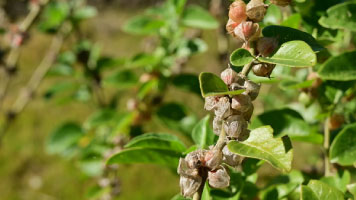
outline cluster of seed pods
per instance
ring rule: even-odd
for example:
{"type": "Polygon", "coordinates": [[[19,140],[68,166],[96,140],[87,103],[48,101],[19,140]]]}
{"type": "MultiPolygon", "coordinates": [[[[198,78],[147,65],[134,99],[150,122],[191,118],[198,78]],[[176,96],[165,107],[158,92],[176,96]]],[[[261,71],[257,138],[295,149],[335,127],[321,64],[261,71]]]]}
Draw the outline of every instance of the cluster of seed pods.
{"type": "MultiPolygon", "coordinates": [[[[215,146],[211,146],[209,150],[199,149],[190,153],[184,158],[180,159],[177,172],[180,176],[180,182],[181,192],[184,197],[192,197],[200,189],[204,186],[205,181],[208,181],[209,185],[214,188],[227,188],[230,184],[230,178],[226,166],[237,167],[241,162],[243,158],[229,151],[225,144],[232,140],[242,141],[249,136],[248,122],[249,122],[253,113],[254,107],[252,103],[257,97],[260,89],[260,85],[248,79],[245,74],[235,72],[232,68],[229,67],[221,73],[221,78],[231,91],[244,89],[244,92],[238,95],[211,96],[205,98],[205,110],[214,111],[213,129],[215,134],[219,136],[219,141],[215,146]],[[221,137],[223,142],[221,145],[221,137]]],[[[237,0],[231,4],[229,12],[229,19],[226,28],[228,33],[243,43],[241,47],[250,51],[257,56],[269,57],[277,48],[279,44],[275,38],[260,37],[261,31],[258,22],[262,21],[265,15],[268,5],[264,4],[263,0],[251,0],[247,5],[241,0],[237,0]]],[[[271,64],[255,62],[251,63],[252,72],[258,76],[269,77],[275,66],[271,64]]],[[[285,6],[289,4],[291,0],[271,0],[270,2],[280,6],[285,6]]]]}

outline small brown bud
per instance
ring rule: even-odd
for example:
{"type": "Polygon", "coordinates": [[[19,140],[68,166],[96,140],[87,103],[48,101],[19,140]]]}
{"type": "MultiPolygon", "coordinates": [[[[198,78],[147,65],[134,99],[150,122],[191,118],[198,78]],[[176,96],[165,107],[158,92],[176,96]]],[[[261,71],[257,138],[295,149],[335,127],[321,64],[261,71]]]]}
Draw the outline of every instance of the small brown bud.
{"type": "Polygon", "coordinates": [[[257,63],[259,64],[255,64],[252,69],[253,73],[257,76],[264,77],[270,77],[271,73],[272,73],[274,68],[275,68],[275,64],[261,63],[257,63]]]}
{"type": "Polygon", "coordinates": [[[237,81],[238,77],[238,75],[232,68],[228,68],[224,70],[221,74],[221,79],[223,80],[225,84],[230,85],[236,81],[237,81]]]}
{"type": "Polygon", "coordinates": [[[234,36],[234,29],[240,24],[233,21],[234,20],[229,19],[226,25],[226,29],[228,33],[234,36]]]}
{"type": "Polygon", "coordinates": [[[186,176],[192,178],[197,178],[199,176],[198,171],[198,169],[196,168],[191,168],[190,169],[189,164],[185,159],[181,158],[180,157],[179,164],[177,169],[177,173],[182,176],[186,176]]]}
{"type": "Polygon", "coordinates": [[[278,43],[277,39],[268,37],[263,37],[259,39],[258,38],[257,45],[257,49],[258,53],[262,55],[263,57],[267,57],[271,55],[277,48],[278,47],[278,43]]]}
{"type": "Polygon", "coordinates": [[[253,82],[254,81],[248,80],[246,82],[245,80],[244,86],[246,90],[244,93],[248,94],[250,97],[252,101],[256,99],[259,93],[260,87],[260,85],[253,82]]]}
{"type": "Polygon", "coordinates": [[[230,184],[230,177],[225,168],[221,167],[221,168],[215,171],[209,171],[208,173],[208,177],[209,185],[214,188],[225,188],[229,186],[230,184]]]}
{"type": "Polygon", "coordinates": [[[248,95],[240,94],[241,95],[237,95],[232,98],[232,102],[231,105],[232,109],[233,109],[239,112],[245,112],[249,110],[252,104],[251,99],[248,95]]]}
{"type": "Polygon", "coordinates": [[[270,0],[271,3],[279,6],[286,6],[290,4],[292,0],[270,0]]]}
{"type": "Polygon", "coordinates": [[[210,111],[210,110],[214,109],[219,101],[219,97],[215,96],[209,96],[211,97],[206,97],[205,99],[205,103],[204,107],[205,109],[210,111]]]}
{"type": "Polygon", "coordinates": [[[328,126],[330,130],[335,130],[341,127],[345,121],[344,116],[340,114],[334,114],[334,115],[330,117],[328,122],[328,126]]]}
{"type": "Polygon", "coordinates": [[[267,9],[267,5],[263,3],[263,0],[251,0],[247,5],[246,9],[246,13],[249,19],[253,21],[254,22],[258,22],[262,21],[266,13],[267,9]]]}
{"type": "Polygon", "coordinates": [[[212,170],[214,170],[221,164],[222,160],[222,152],[217,149],[212,149],[208,151],[207,152],[205,155],[205,166],[212,170]]]}
{"type": "Polygon", "coordinates": [[[234,32],[237,38],[243,41],[247,42],[256,40],[260,36],[261,30],[258,23],[254,23],[250,21],[243,21],[245,22],[241,22],[235,29],[234,32]]]}
{"type": "Polygon", "coordinates": [[[314,80],[314,81],[311,87],[315,89],[319,87],[322,83],[322,80],[316,72],[312,72],[308,75],[307,80],[314,80]]]}
{"type": "Polygon", "coordinates": [[[246,10],[246,4],[241,0],[237,0],[231,4],[229,10],[229,18],[238,24],[239,24],[247,19],[246,10]]]}
{"type": "Polygon", "coordinates": [[[188,167],[192,169],[201,167],[205,161],[204,160],[205,155],[206,151],[207,150],[197,150],[192,152],[191,152],[185,157],[185,161],[187,162],[188,167]]]}
{"type": "Polygon", "coordinates": [[[198,190],[202,182],[202,178],[200,177],[198,177],[195,179],[189,177],[183,176],[180,177],[180,182],[181,192],[184,197],[192,197],[198,190]]]}
{"type": "Polygon", "coordinates": [[[216,106],[215,110],[214,114],[215,112],[216,117],[221,118],[219,119],[224,119],[231,115],[232,113],[230,105],[230,99],[227,97],[221,97],[219,100],[219,101],[216,106]]]}
{"type": "Polygon", "coordinates": [[[249,122],[253,114],[254,108],[253,104],[250,104],[252,105],[248,108],[250,109],[243,113],[243,115],[244,119],[249,122]]]}
{"type": "Polygon", "coordinates": [[[234,167],[238,166],[242,161],[243,159],[244,158],[240,156],[231,152],[228,148],[229,147],[225,146],[222,151],[223,153],[223,162],[233,167],[234,167]]]}
{"type": "Polygon", "coordinates": [[[246,129],[248,125],[245,119],[240,115],[233,115],[229,117],[224,122],[223,127],[225,131],[227,136],[230,137],[234,138],[238,138],[241,133],[246,129]]]}

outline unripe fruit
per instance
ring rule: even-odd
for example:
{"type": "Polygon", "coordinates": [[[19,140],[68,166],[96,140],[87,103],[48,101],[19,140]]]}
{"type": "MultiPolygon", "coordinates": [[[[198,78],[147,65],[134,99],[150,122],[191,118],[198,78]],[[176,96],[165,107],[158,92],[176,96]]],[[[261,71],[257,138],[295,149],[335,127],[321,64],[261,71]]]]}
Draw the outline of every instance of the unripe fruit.
{"type": "Polygon", "coordinates": [[[236,38],[246,42],[257,40],[260,35],[261,31],[258,23],[254,23],[250,21],[245,21],[243,22],[242,22],[236,27],[234,31],[235,35],[236,38]]]}
{"type": "Polygon", "coordinates": [[[257,63],[259,64],[255,64],[252,69],[253,73],[257,76],[264,77],[270,77],[270,76],[272,72],[275,67],[275,64],[261,63],[257,63]]]}
{"type": "Polygon", "coordinates": [[[229,18],[238,24],[239,24],[247,19],[246,10],[246,5],[243,0],[238,0],[234,2],[230,5],[229,12],[229,18]]]}
{"type": "Polygon", "coordinates": [[[226,29],[228,33],[234,36],[234,29],[240,24],[233,21],[234,20],[229,19],[226,25],[226,29]]]}
{"type": "Polygon", "coordinates": [[[243,116],[239,115],[233,115],[229,117],[224,122],[223,127],[225,131],[227,136],[233,138],[238,138],[241,133],[246,129],[248,125],[243,116]]]}
{"type": "Polygon", "coordinates": [[[244,86],[246,90],[244,93],[248,94],[250,97],[252,101],[256,99],[259,93],[260,87],[260,85],[253,82],[254,81],[247,80],[246,82],[245,80],[244,86]]]}
{"type": "Polygon", "coordinates": [[[299,96],[298,97],[298,101],[301,103],[306,106],[310,105],[312,99],[310,97],[306,92],[301,92],[299,96]]]}
{"type": "Polygon", "coordinates": [[[232,68],[228,68],[224,70],[221,74],[221,78],[224,82],[225,84],[229,85],[235,82],[238,78],[238,75],[232,68]]]}
{"type": "Polygon", "coordinates": [[[251,99],[248,95],[240,94],[241,95],[237,95],[232,98],[232,102],[231,105],[232,109],[233,109],[239,112],[244,112],[248,111],[252,104],[251,99]]]}
{"type": "Polygon", "coordinates": [[[240,164],[243,159],[244,158],[240,156],[231,152],[228,148],[229,147],[225,146],[222,151],[223,153],[223,162],[233,167],[238,166],[240,164]]]}
{"type": "Polygon", "coordinates": [[[266,13],[267,9],[266,9],[267,7],[268,6],[263,3],[263,0],[252,0],[247,4],[246,9],[246,13],[249,19],[253,21],[254,22],[258,22],[262,21],[266,13]]]}
{"type": "Polygon", "coordinates": [[[215,171],[209,171],[208,174],[208,181],[210,186],[214,188],[225,188],[229,186],[230,184],[230,177],[225,168],[221,168],[215,171]]]}
{"type": "Polygon", "coordinates": [[[279,6],[286,6],[290,4],[291,2],[291,0],[270,0],[271,3],[279,6]]]}
{"type": "Polygon", "coordinates": [[[222,152],[220,150],[216,149],[212,149],[208,151],[207,151],[205,155],[205,167],[207,167],[212,170],[214,170],[221,164],[222,160],[222,152]]]}
{"type": "Polygon", "coordinates": [[[278,47],[278,43],[277,39],[273,38],[265,37],[261,37],[263,38],[258,39],[257,43],[257,47],[256,47],[259,54],[263,56],[263,57],[267,57],[271,55],[277,48],[278,47]]]}
{"type": "Polygon", "coordinates": [[[185,197],[192,197],[198,190],[202,182],[202,178],[200,177],[198,177],[194,179],[189,177],[183,176],[181,176],[180,179],[181,194],[185,197]]]}

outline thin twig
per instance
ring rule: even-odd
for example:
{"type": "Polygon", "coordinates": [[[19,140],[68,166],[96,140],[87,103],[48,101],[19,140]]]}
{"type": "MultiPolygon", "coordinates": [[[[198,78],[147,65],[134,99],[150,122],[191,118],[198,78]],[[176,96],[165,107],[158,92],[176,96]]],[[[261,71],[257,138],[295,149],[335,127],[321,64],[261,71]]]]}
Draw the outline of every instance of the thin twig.
{"type": "MultiPolygon", "coordinates": [[[[0,87],[0,111],[2,106],[2,105],[5,98],[7,94],[8,89],[13,76],[16,69],[16,65],[18,61],[18,59],[20,55],[20,46],[14,45],[12,45],[8,56],[5,62],[4,67],[5,73],[3,78],[2,79],[3,82],[0,87]]],[[[18,32],[21,34],[26,33],[34,23],[36,19],[39,15],[41,11],[41,7],[42,8],[50,1],[48,0],[44,0],[39,4],[31,4],[30,9],[30,11],[23,21],[19,26],[18,32]]]]}
{"type": "Polygon", "coordinates": [[[325,172],[324,170],[325,176],[330,176],[331,172],[331,166],[329,156],[330,138],[329,119],[330,121],[329,117],[325,120],[324,127],[324,145],[323,143],[324,149],[324,158],[325,172]]]}

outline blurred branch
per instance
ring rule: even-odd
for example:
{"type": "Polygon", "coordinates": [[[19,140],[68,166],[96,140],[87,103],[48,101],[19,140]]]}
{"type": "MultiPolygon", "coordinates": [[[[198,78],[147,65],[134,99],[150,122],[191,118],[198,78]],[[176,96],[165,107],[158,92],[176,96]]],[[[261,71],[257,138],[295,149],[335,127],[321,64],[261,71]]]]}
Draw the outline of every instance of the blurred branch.
{"type": "MultiPolygon", "coordinates": [[[[11,48],[8,56],[5,62],[4,67],[4,76],[2,79],[2,83],[0,86],[0,111],[5,98],[7,94],[8,88],[9,90],[9,85],[16,70],[16,65],[18,61],[18,59],[20,55],[20,50],[21,42],[19,45],[13,44],[13,41],[11,41],[11,48]]],[[[39,3],[30,3],[30,11],[23,21],[19,26],[16,34],[20,34],[21,36],[19,37],[23,37],[24,35],[30,28],[34,23],[36,19],[39,15],[41,10],[49,1],[50,0],[44,0],[39,3]]]]}
{"type": "Polygon", "coordinates": [[[326,176],[330,176],[331,172],[331,166],[329,156],[330,137],[329,120],[330,120],[329,117],[325,120],[324,127],[324,145],[323,143],[324,149],[324,154],[325,152],[324,159],[325,170],[324,174],[326,176]]]}
{"type": "Polygon", "coordinates": [[[0,132],[0,144],[9,126],[19,113],[21,113],[28,104],[33,97],[35,92],[39,86],[48,71],[55,61],[58,54],[62,46],[63,42],[65,38],[69,33],[72,29],[70,22],[65,24],[63,24],[61,28],[53,39],[50,47],[47,54],[45,56],[38,67],[35,70],[26,86],[21,90],[11,109],[7,113],[6,119],[4,124],[0,132]]]}

